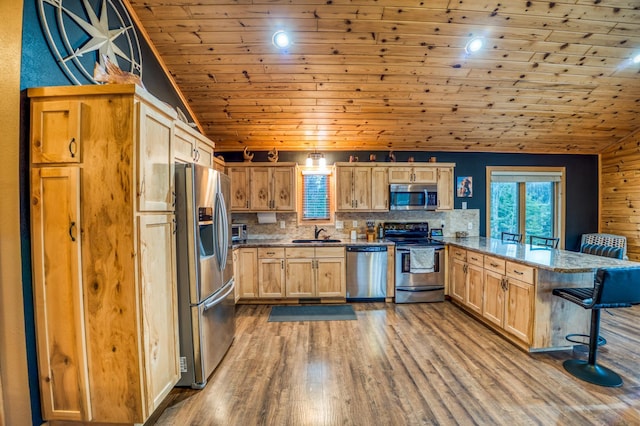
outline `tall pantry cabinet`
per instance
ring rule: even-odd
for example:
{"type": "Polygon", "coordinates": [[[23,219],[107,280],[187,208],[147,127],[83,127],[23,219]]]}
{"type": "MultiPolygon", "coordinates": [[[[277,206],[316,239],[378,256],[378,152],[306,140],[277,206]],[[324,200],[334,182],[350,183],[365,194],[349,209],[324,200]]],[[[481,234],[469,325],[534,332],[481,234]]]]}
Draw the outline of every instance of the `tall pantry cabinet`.
{"type": "Polygon", "coordinates": [[[31,210],[32,254],[39,380],[44,418],[54,425],[59,422],[143,423],[157,407],[179,379],[179,361],[175,251],[173,137],[174,111],[135,85],[105,85],[29,89],[28,95],[31,99],[31,210]]]}

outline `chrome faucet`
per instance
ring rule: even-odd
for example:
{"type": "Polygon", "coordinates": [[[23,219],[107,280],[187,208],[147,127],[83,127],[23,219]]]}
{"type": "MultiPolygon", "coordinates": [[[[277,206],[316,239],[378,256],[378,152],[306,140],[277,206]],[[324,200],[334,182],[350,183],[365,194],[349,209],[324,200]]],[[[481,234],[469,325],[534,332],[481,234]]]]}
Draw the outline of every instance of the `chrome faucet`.
{"type": "Polygon", "coordinates": [[[317,225],[315,225],[314,232],[314,237],[316,240],[319,239],[319,234],[324,231],[326,232],[327,231],[323,228],[321,228],[319,229],[317,225]]]}

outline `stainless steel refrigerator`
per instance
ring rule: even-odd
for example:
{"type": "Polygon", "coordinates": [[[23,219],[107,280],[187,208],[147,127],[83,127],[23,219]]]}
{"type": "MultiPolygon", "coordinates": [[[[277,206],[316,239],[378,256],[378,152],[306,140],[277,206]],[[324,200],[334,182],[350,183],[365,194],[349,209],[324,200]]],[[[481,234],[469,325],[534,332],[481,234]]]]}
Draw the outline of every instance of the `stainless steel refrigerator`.
{"type": "Polygon", "coordinates": [[[208,378],[224,357],[233,340],[235,332],[235,311],[233,269],[232,264],[230,212],[227,207],[230,194],[230,181],[228,176],[209,168],[193,164],[176,164],[175,186],[176,190],[177,258],[180,345],[181,357],[181,378],[177,385],[200,389],[205,386],[208,378]]]}

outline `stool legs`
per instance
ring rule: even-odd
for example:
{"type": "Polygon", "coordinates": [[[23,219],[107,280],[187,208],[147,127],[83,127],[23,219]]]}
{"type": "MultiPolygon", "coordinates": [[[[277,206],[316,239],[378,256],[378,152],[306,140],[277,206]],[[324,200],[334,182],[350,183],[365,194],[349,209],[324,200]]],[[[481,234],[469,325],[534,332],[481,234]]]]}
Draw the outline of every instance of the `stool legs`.
{"type": "Polygon", "coordinates": [[[589,354],[588,361],[572,359],[566,360],[563,364],[566,371],[580,379],[597,385],[611,387],[621,387],[623,382],[619,375],[613,371],[605,367],[600,366],[596,364],[598,343],[600,319],[600,309],[593,309],[591,316],[591,325],[589,345],[589,354]]]}

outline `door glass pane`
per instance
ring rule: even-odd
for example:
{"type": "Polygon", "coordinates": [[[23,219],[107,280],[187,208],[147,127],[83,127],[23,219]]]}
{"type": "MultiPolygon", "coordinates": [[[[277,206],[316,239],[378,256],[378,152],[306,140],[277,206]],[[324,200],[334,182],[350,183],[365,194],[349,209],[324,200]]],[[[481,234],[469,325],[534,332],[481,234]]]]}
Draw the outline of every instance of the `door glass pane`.
{"type": "Polygon", "coordinates": [[[490,219],[491,229],[491,236],[495,238],[500,238],[502,232],[507,232],[518,233],[518,218],[519,214],[518,191],[518,184],[515,182],[491,182],[491,215],[490,219]]]}
{"type": "Polygon", "coordinates": [[[526,182],[526,189],[525,235],[524,241],[528,241],[530,235],[554,237],[554,227],[553,182],[526,182]]]}

